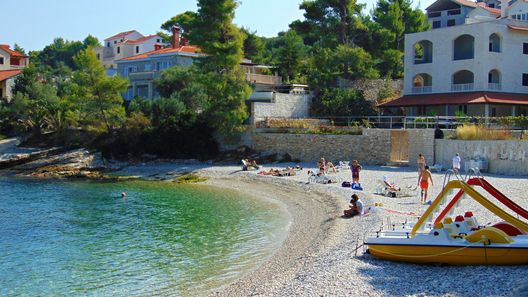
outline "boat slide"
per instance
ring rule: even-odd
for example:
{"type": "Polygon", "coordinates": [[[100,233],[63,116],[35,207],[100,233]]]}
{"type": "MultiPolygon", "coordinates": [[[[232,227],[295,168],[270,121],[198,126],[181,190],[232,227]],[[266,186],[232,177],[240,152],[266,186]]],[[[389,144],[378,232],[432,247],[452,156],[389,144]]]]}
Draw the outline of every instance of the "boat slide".
{"type": "MultiPolygon", "coordinates": [[[[516,203],[510,199],[497,189],[486,180],[482,177],[473,177],[475,178],[470,178],[467,182],[468,185],[481,187],[495,198],[504,205],[520,216],[528,220],[528,211],[520,206],[516,203]]],[[[435,223],[441,222],[443,218],[447,215],[459,200],[464,193],[464,189],[460,189],[458,193],[454,197],[436,219],[434,222],[435,223]]]]}

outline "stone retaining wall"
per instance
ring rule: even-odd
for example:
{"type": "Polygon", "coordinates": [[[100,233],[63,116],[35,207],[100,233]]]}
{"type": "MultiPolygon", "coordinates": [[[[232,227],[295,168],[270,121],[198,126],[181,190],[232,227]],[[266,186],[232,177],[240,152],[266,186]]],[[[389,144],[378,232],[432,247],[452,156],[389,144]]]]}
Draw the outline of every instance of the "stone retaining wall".
{"type": "Polygon", "coordinates": [[[450,140],[442,139],[436,141],[435,147],[435,151],[437,163],[441,164],[448,168],[451,168],[451,161],[455,153],[459,153],[463,161],[462,167],[473,158],[474,159],[482,157],[488,160],[489,167],[488,172],[493,173],[511,175],[524,175],[528,174],[528,141],[517,140],[499,141],[478,141],[450,140]]]}
{"type": "Polygon", "coordinates": [[[267,117],[288,118],[305,118],[309,116],[310,105],[312,98],[312,94],[295,94],[273,93],[273,102],[258,102],[252,103],[251,112],[254,123],[260,121],[267,117]]]}
{"type": "Polygon", "coordinates": [[[298,159],[303,162],[316,162],[319,158],[324,157],[335,162],[342,160],[348,160],[357,159],[363,164],[375,164],[379,165],[389,163],[390,149],[390,131],[378,129],[365,129],[363,135],[328,135],[306,134],[261,133],[255,133],[253,136],[253,149],[260,151],[267,151],[282,154],[288,154],[294,159],[298,159]]]}

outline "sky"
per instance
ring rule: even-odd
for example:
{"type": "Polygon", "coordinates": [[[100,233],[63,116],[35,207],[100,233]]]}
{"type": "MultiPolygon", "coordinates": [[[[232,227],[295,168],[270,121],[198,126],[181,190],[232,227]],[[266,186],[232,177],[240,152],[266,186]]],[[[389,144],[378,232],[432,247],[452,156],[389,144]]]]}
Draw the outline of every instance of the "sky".
{"type": "MultiPolygon", "coordinates": [[[[62,37],[68,40],[82,40],[90,34],[101,40],[123,31],[136,30],[145,35],[153,34],[158,31],[161,24],[173,16],[189,10],[197,11],[196,0],[19,0],[2,3],[2,23],[0,27],[0,44],[8,44],[13,46],[15,42],[27,50],[39,50],[51,43],[55,37],[62,37]]],[[[285,31],[291,22],[298,19],[303,19],[303,11],[299,10],[299,5],[303,0],[239,0],[240,4],[236,12],[235,24],[248,28],[261,36],[270,37],[276,36],[278,32],[285,31]]],[[[377,0],[358,0],[358,3],[367,3],[367,11],[371,9],[377,0]]],[[[419,6],[423,9],[434,0],[426,0],[419,6]]]]}

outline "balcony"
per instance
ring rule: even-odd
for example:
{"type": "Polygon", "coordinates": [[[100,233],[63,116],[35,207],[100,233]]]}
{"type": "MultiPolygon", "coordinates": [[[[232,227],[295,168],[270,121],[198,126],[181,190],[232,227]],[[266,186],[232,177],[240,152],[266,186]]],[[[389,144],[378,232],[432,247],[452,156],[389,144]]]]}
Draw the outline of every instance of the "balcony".
{"type": "Polygon", "coordinates": [[[151,80],[155,78],[155,72],[151,71],[145,71],[143,72],[131,72],[128,74],[131,81],[140,80],[151,80]]]}
{"type": "Polygon", "coordinates": [[[502,90],[501,83],[488,83],[488,90],[495,90],[497,91],[502,90]]]}
{"type": "Polygon", "coordinates": [[[474,83],[466,83],[464,84],[452,84],[451,87],[451,91],[454,92],[459,92],[470,91],[474,89],[474,83]]]}
{"type": "Polygon", "coordinates": [[[431,93],[432,91],[432,86],[424,86],[420,87],[413,87],[412,89],[412,93],[414,94],[431,93]]]}
{"type": "Polygon", "coordinates": [[[257,84],[275,85],[279,85],[282,84],[282,79],[280,76],[264,75],[260,74],[246,73],[246,80],[252,83],[257,84]]]}

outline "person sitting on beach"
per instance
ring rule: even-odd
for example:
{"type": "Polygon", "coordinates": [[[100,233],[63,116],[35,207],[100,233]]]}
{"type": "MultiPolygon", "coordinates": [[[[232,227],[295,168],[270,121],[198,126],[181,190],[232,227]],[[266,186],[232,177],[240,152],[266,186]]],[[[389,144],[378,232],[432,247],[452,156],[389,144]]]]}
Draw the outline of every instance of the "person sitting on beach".
{"type": "Polygon", "coordinates": [[[245,171],[253,169],[258,170],[260,168],[257,164],[255,160],[243,159],[242,161],[243,167],[242,165],[242,170],[245,171]]]}
{"type": "Polygon", "coordinates": [[[323,158],[322,157],[318,163],[319,171],[321,173],[327,174],[331,169],[333,173],[337,173],[337,171],[333,163],[329,161],[327,161],[323,158]]]}
{"type": "Polygon", "coordinates": [[[346,210],[344,210],[344,216],[347,217],[352,217],[357,215],[361,215],[360,216],[364,214],[364,207],[362,202],[357,194],[353,194],[351,197],[350,204],[350,208],[346,210]]]}
{"type": "Polygon", "coordinates": [[[401,188],[397,186],[389,180],[388,176],[383,176],[383,181],[385,185],[385,186],[388,191],[397,192],[401,191],[401,188]]]}

